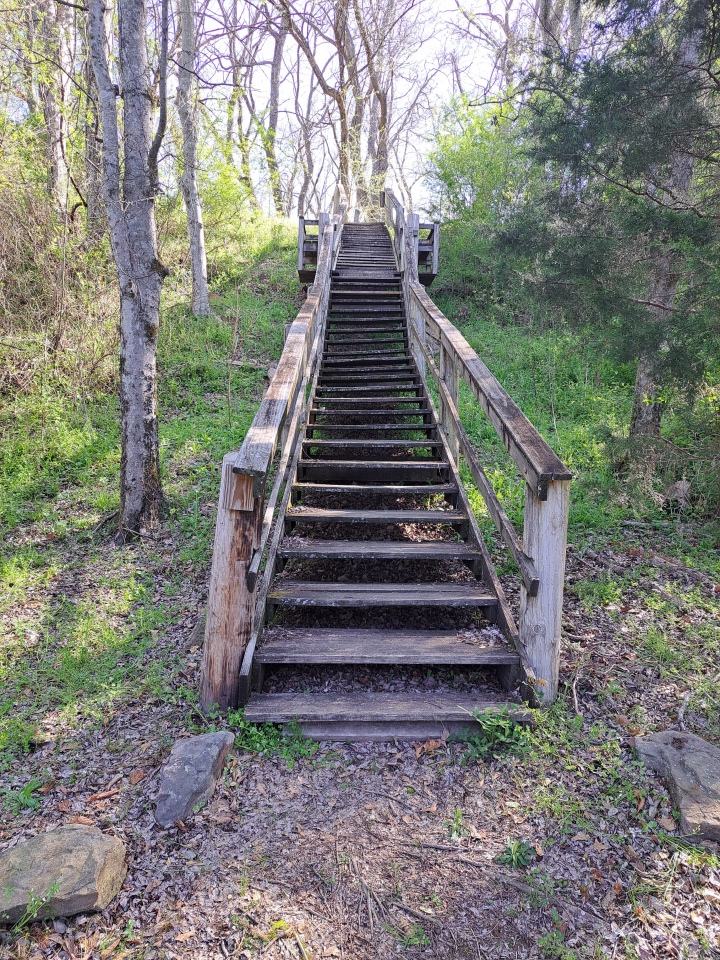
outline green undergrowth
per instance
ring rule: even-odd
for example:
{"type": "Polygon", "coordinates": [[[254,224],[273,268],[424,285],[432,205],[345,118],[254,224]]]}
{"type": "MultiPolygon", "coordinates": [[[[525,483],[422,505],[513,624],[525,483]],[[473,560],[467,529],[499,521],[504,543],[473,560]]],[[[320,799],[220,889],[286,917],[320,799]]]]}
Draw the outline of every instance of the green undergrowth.
{"type": "Polygon", "coordinates": [[[297,759],[313,757],[319,748],[318,743],[305,737],[298,724],[289,724],[287,731],[277,724],[265,723],[257,724],[244,720],[242,710],[229,712],[227,719],[229,725],[236,734],[235,746],[239,751],[268,757],[277,756],[287,761],[288,768],[292,769],[297,759]]]}
{"type": "MultiPolygon", "coordinates": [[[[440,272],[429,292],[451,321],[456,324],[486,365],[573,473],[570,519],[572,540],[581,544],[591,537],[613,535],[623,521],[632,520],[667,525],[679,519],[694,524],[700,540],[693,551],[698,561],[717,561],[718,555],[707,557],[709,543],[717,550],[718,479],[709,454],[720,444],[720,395],[714,383],[720,379],[720,367],[710,373],[710,383],[691,402],[679,396],[669,395],[664,420],[664,438],[658,449],[629,448],[627,440],[634,378],[633,366],[614,360],[609,346],[595,329],[572,327],[542,309],[522,309],[522,294],[500,290],[490,262],[493,253],[470,224],[444,224],[440,272]],[[687,480],[691,484],[689,502],[683,509],[663,495],[676,480],[687,480]],[[651,457],[655,469],[645,469],[651,457]]],[[[510,518],[521,526],[525,489],[507,452],[467,386],[461,382],[459,409],[464,425],[510,518]]],[[[479,494],[471,494],[473,506],[481,516],[485,514],[479,494]]],[[[678,546],[687,552],[688,544],[678,546]]]]}
{"type": "Polygon", "coordinates": [[[296,229],[290,222],[257,220],[219,244],[210,265],[213,317],[194,319],[188,309],[189,282],[177,211],[159,211],[164,260],[174,270],[164,288],[158,355],[161,465],[165,497],[163,528],[139,543],[120,548],[111,544],[118,502],[119,442],[118,407],[114,383],[80,387],[53,370],[33,329],[24,333],[20,320],[13,329],[14,354],[2,357],[4,372],[17,355],[17,377],[33,363],[40,372],[21,389],[3,393],[0,425],[0,771],[44,742],[70,737],[77,728],[106,723],[119,703],[133,697],[194,700],[196,694],[174,679],[181,666],[181,655],[161,643],[167,630],[195,609],[196,580],[206,573],[211,547],[222,454],[239,447],[263,392],[265,368],[282,350],[284,324],[296,314],[301,299],[295,271],[296,229]],[[230,356],[252,360],[253,366],[229,365],[230,356]]]}

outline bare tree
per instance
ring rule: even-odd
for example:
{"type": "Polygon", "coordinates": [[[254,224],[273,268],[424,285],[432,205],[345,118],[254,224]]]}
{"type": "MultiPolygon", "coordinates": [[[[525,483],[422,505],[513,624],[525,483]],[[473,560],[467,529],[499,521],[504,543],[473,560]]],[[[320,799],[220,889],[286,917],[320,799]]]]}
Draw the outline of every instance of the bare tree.
{"type": "Polygon", "coordinates": [[[105,43],[104,0],[89,0],[88,30],[90,54],[98,90],[103,140],[103,193],[120,290],[120,401],[122,446],[120,488],[119,538],[134,534],[157,520],[161,503],[161,484],[159,467],[156,358],[161,285],[167,271],[159,261],[154,207],[155,197],[151,151],[157,146],[158,134],[153,138],[151,126],[151,88],[147,59],[147,13],[144,0],[122,0],[118,12],[118,44],[122,105],[122,136],[117,109],[118,90],[110,73],[105,43]]]}
{"type": "Polygon", "coordinates": [[[192,280],[192,311],[195,316],[204,317],[210,315],[210,305],[207,278],[207,265],[204,230],[198,182],[198,140],[195,98],[193,94],[194,83],[196,46],[195,39],[195,13],[193,0],[179,0],[181,39],[181,51],[176,102],[182,131],[183,145],[183,166],[180,182],[187,216],[192,280]]]}

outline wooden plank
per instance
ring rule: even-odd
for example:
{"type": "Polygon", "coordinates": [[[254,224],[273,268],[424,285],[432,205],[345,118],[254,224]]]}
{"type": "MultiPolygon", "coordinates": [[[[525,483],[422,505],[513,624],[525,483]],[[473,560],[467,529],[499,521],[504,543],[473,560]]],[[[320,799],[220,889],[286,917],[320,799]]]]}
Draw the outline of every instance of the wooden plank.
{"type": "Polygon", "coordinates": [[[287,559],[332,559],[401,560],[443,560],[461,562],[481,556],[477,550],[463,542],[430,541],[424,542],[400,541],[352,541],[307,539],[302,541],[288,538],[280,545],[279,555],[287,559]]]}
{"type": "Polygon", "coordinates": [[[491,698],[488,694],[456,693],[395,693],[354,691],[350,694],[322,693],[298,693],[254,694],[245,708],[244,719],[253,722],[290,723],[294,721],[334,722],[351,720],[358,721],[379,721],[430,720],[471,722],[474,711],[509,709],[519,722],[530,722],[529,712],[514,704],[491,698]]]}
{"type": "MultiPolygon", "coordinates": [[[[223,469],[211,569],[201,678],[200,701],[203,710],[216,705],[222,710],[238,707],[239,690],[238,681],[241,662],[252,631],[253,592],[247,587],[247,573],[259,540],[262,518],[263,498],[254,498],[252,510],[227,509],[224,505],[226,494],[224,486],[232,476],[231,469],[223,469]]],[[[248,499],[252,496],[253,476],[242,478],[248,499]]]]}
{"type": "MultiPolygon", "coordinates": [[[[525,552],[517,534],[476,456],[474,449],[460,421],[455,402],[440,374],[429,351],[425,351],[427,362],[438,384],[447,420],[453,423],[453,436],[461,449],[476,486],[483,498],[489,513],[509,551],[519,568],[524,585],[530,596],[536,596],[539,588],[539,575],[533,559],[525,552]]],[[[442,427],[448,435],[444,421],[442,427]]]]}
{"type": "Polygon", "coordinates": [[[349,510],[306,507],[288,508],[286,516],[298,522],[306,522],[378,524],[410,523],[415,524],[448,524],[455,525],[467,521],[467,515],[464,511],[448,510],[349,510]]]}
{"type": "Polygon", "coordinates": [[[547,484],[552,480],[570,480],[572,475],[569,471],[473,350],[462,335],[439,310],[420,284],[412,284],[410,292],[411,298],[422,312],[432,334],[442,341],[444,348],[453,355],[463,379],[467,382],[522,474],[541,500],[547,495],[547,484]]]}
{"type": "Polygon", "coordinates": [[[462,636],[455,632],[352,629],[348,630],[316,628],[310,629],[268,628],[264,635],[263,644],[257,652],[257,659],[263,663],[328,664],[388,664],[461,665],[481,667],[492,665],[511,665],[519,662],[518,653],[500,644],[486,644],[463,641],[462,636]]]}
{"type": "Polygon", "coordinates": [[[360,494],[385,494],[398,497],[411,496],[443,496],[458,493],[455,484],[411,484],[403,485],[381,484],[329,484],[296,482],[293,486],[293,490],[301,495],[312,493],[349,494],[356,496],[360,494]]]}
{"type": "Polygon", "coordinates": [[[340,583],[280,580],[271,590],[269,596],[273,603],[282,606],[347,608],[377,606],[402,607],[441,607],[475,609],[497,607],[497,599],[480,584],[432,583],[391,584],[381,583],[340,583]]]}
{"type": "Polygon", "coordinates": [[[436,430],[435,425],[422,422],[418,423],[414,422],[397,424],[376,423],[352,424],[328,424],[315,422],[308,425],[306,429],[306,435],[311,438],[318,431],[330,434],[337,432],[342,433],[348,432],[353,433],[401,433],[412,432],[431,433],[436,430]]]}
{"type": "Polygon", "coordinates": [[[570,481],[556,481],[548,484],[547,497],[544,501],[539,500],[531,489],[527,487],[524,520],[524,546],[533,557],[540,574],[538,593],[533,597],[525,588],[521,589],[520,612],[520,638],[536,676],[535,687],[537,696],[543,704],[552,704],[558,696],[559,665],[567,531],[570,489],[570,481]]]}

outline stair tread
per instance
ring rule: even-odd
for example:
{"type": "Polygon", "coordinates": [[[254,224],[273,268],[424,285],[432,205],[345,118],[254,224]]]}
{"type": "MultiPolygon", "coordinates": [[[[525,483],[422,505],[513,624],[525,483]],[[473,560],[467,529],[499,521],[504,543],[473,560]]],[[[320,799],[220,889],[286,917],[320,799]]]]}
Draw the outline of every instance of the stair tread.
{"type": "Polygon", "coordinates": [[[407,584],[389,583],[342,583],[307,581],[295,581],[281,579],[273,585],[269,595],[272,602],[280,605],[297,606],[361,607],[374,606],[411,606],[488,607],[497,607],[497,599],[482,583],[411,583],[407,584]]]}
{"type": "Polygon", "coordinates": [[[481,556],[480,552],[465,542],[430,541],[426,542],[382,541],[306,540],[295,543],[289,539],[282,542],[279,549],[279,555],[286,558],[336,558],[340,559],[361,557],[366,559],[459,560],[473,559],[481,556]]]}
{"type": "Polygon", "coordinates": [[[295,482],[292,488],[302,493],[349,493],[356,494],[360,493],[387,494],[395,496],[427,495],[431,496],[457,493],[457,487],[453,484],[410,484],[406,485],[396,484],[328,484],[295,482]]]}
{"type": "Polygon", "coordinates": [[[450,509],[446,510],[364,510],[334,509],[307,507],[288,507],[286,515],[292,519],[317,522],[372,523],[385,524],[402,523],[448,524],[462,522],[468,519],[464,511],[450,509]]]}
{"type": "Polygon", "coordinates": [[[258,661],[264,663],[311,663],[477,665],[508,665],[520,663],[519,654],[501,644],[465,642],[460,634],[452,631],[408,630],[308,628],[291,629],[283,628],[267,628],[263,636],[263,642],[256,655],[258,661]]]}
{"type": "Polygon", "coordinates": [[[419,440],[385,439],[331,439],[321,440],[309,438],[303,440],[303,445],[307,447],[318,447],[325,450],[329,447],[338,448],[342,447],[350,449],[367,449],[388,448],[399,449],[426,448],[431,447],[439,449],[443,448],[442,441],[429,439],[419,440]]]}
{"type": "Polygon", "coordinates": [[[529,718],[529,712],[516,704],[492,695],[484,690],[483,694],[439,692],[417,693],[413,692],[399,693],[354,691],[350,693],[282,693],[252,694],[244,712],[244,719],[251,722],[336,721],[373,721],[388,722],[408,720],[426,720],[457,721],[472,724],[474,711],[508,708],[520,720],[529,718]]]}

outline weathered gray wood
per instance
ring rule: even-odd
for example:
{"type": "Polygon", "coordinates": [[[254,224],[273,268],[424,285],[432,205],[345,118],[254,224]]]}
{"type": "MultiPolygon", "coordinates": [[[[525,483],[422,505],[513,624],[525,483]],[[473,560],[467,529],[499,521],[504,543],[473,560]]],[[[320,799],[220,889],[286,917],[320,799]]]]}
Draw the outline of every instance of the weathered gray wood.
{"type": "Polygon", "coordinates": [[[309,507],[294,507],[287,510],[286,517],[298,522],[311,523],[389,524],[394,523],[429,524],[448,524],[455,525],[467,521],[467,515],[464,511],[448,510],[359,510],[325,509],[309,507]]]}
{"type": "Polygon", "coordinates": [[[458,491],[454,484],[412,484],[402,485],[380,484],[325,484],[296,482],[293,486],[294,491],[301,495],[310,493],[347,494],[355,496],[368,493],[387,495],[391,497],[419,496],[440,496],[451,495],[458,491]]]}
{"type": "Polygon", "coordinates": [[[519,568],[524,585],[529,594],[534,597],[538,593],[539,575],[534,560],[525,553],[516,532],[478,460],[469,438],[461,424],[456,405],[428,350],[425,357],[438,385],[444,410],[448,420],[453,424],[453,434],[462,452],[477,488],[483,497],[489,513],[509,551],[519,568]]]}
{"type": "Polygon", "coordinates": [[[318,693],[300,694],[257,694],[252,696],[245,710],[244,719],[253,722],[273,722],[277,723],[308,722],[366,721],[375,722],[423,721],[436,720],[441,721],[472,722],[474,711],[508,709],[519,722],[530,722],[529,712],[518,705],[491,698],[487,693],[477,695],[465,693],[380,693],[355,691],[351,694],[318,693]]]}
{"type": "Polygon", "coordinates": [[[253,477],[234,474],[232,468],[234,457],[232,453],[224,458],[211,571],[201,681],[200,702],[203,710],[217,704],[222,710],[238,707],[238,680],[241,661],[251,635],[254,600],[252,591],[247,584],[247,576],[254,552],[259,542],[262,518],[262,498],[253,497],[253,477]]]}
{"type": "Polygon", "coordinates": [[[447,438],[451,453],[455,462],[459,462],[459,449],[458,434],[456,426],[460,422],[457,413],[457,407],[459,392],[459,371],[453,357],[441,345],[440,356],[439,378],[444,383],[447,393],[452,401],[452,405],[448,403],[445,392],[441,392],[441,422],[447,438]]]}
{"type": "Polygon", "coordinates": [[[376,583],[335,583],[282,580],[274,586],[269,595],[273,603],[282,606],[331,607],[338,608],[376,606],[390,606],[488,608],[497,607],[497,598],[480,585],[473,584],[439,583],[396,584],[376,583]]]}
{"type": "Polygon", "coordinates": [[[314,448],[322,451],[326,451],[331,448],[335,450],[341,449],[352,450],[389,450],[424,449],[442,449],[441,441],[431,439],[423,440],[364,439],[359,440],[337,439],[321,440],[309,439],[303,440],[304,448],[314,448]]]}
{"type": "Polygon", "coordinates": [[[544,499],[549,481],[572,479],[569,471],[473,350],[462,335],[432,302],[422,285],[413,284],[410,291],[411,301],[416,304],[433,336],[442,341],[442,346],[453,358],[463,379],[467,382],[522,474],[540,499],[544,499]]]}
{"type": "Polygon", "coordinates": [[[539,589],[534,597],[525,588],[521,588],[520,617],[520,637],[536,676],[535,687],[537,695],[545,704],[552,704],[557,697],[558,687],[567,526],[568,522],[570,483],[567,479],[548,483],[547,498],[543,501],[539,500],[531,489],[526,490],[523,539],[526,551],[533,557],[540,574],[539,589]]]}
{"type": "Polygon", "coordinates": [[[265,633],[262,647],[258,649],[256,656],[262,663],[331,664],[390,664],[464,665],[480,667],[495,665],[512,665],[519,662],[518,653],[500,644],[486,644],[465,642],[456,632],[424,630],[412,631],[397,630],[279,629],[268,628],[265,633]]]}
{"type": "Polygon", "coordinates": [[[411,560],[415,561],[426,560],[466,561],[481,556],[477,550],[463,542],[430,541],[426,542],[368,541],[352,540],[348,541],[311,539],[301,540],[286,539],[279,549],[279,555],[287,559],[320,559],[411,560]]]}
{"type": "Polygon", "coordinates": [[[304,459],[299,462],[300,478],[314,479],[320,482],[327,480],[331,482],[347,481],[360,483],[364,481],[413,481],[436,477],[444,479],[447,471],[447,465],[444,461],[430,460],[400,461],[374,461],[370,462],[356,461],[320,460],[304,459]]]}

